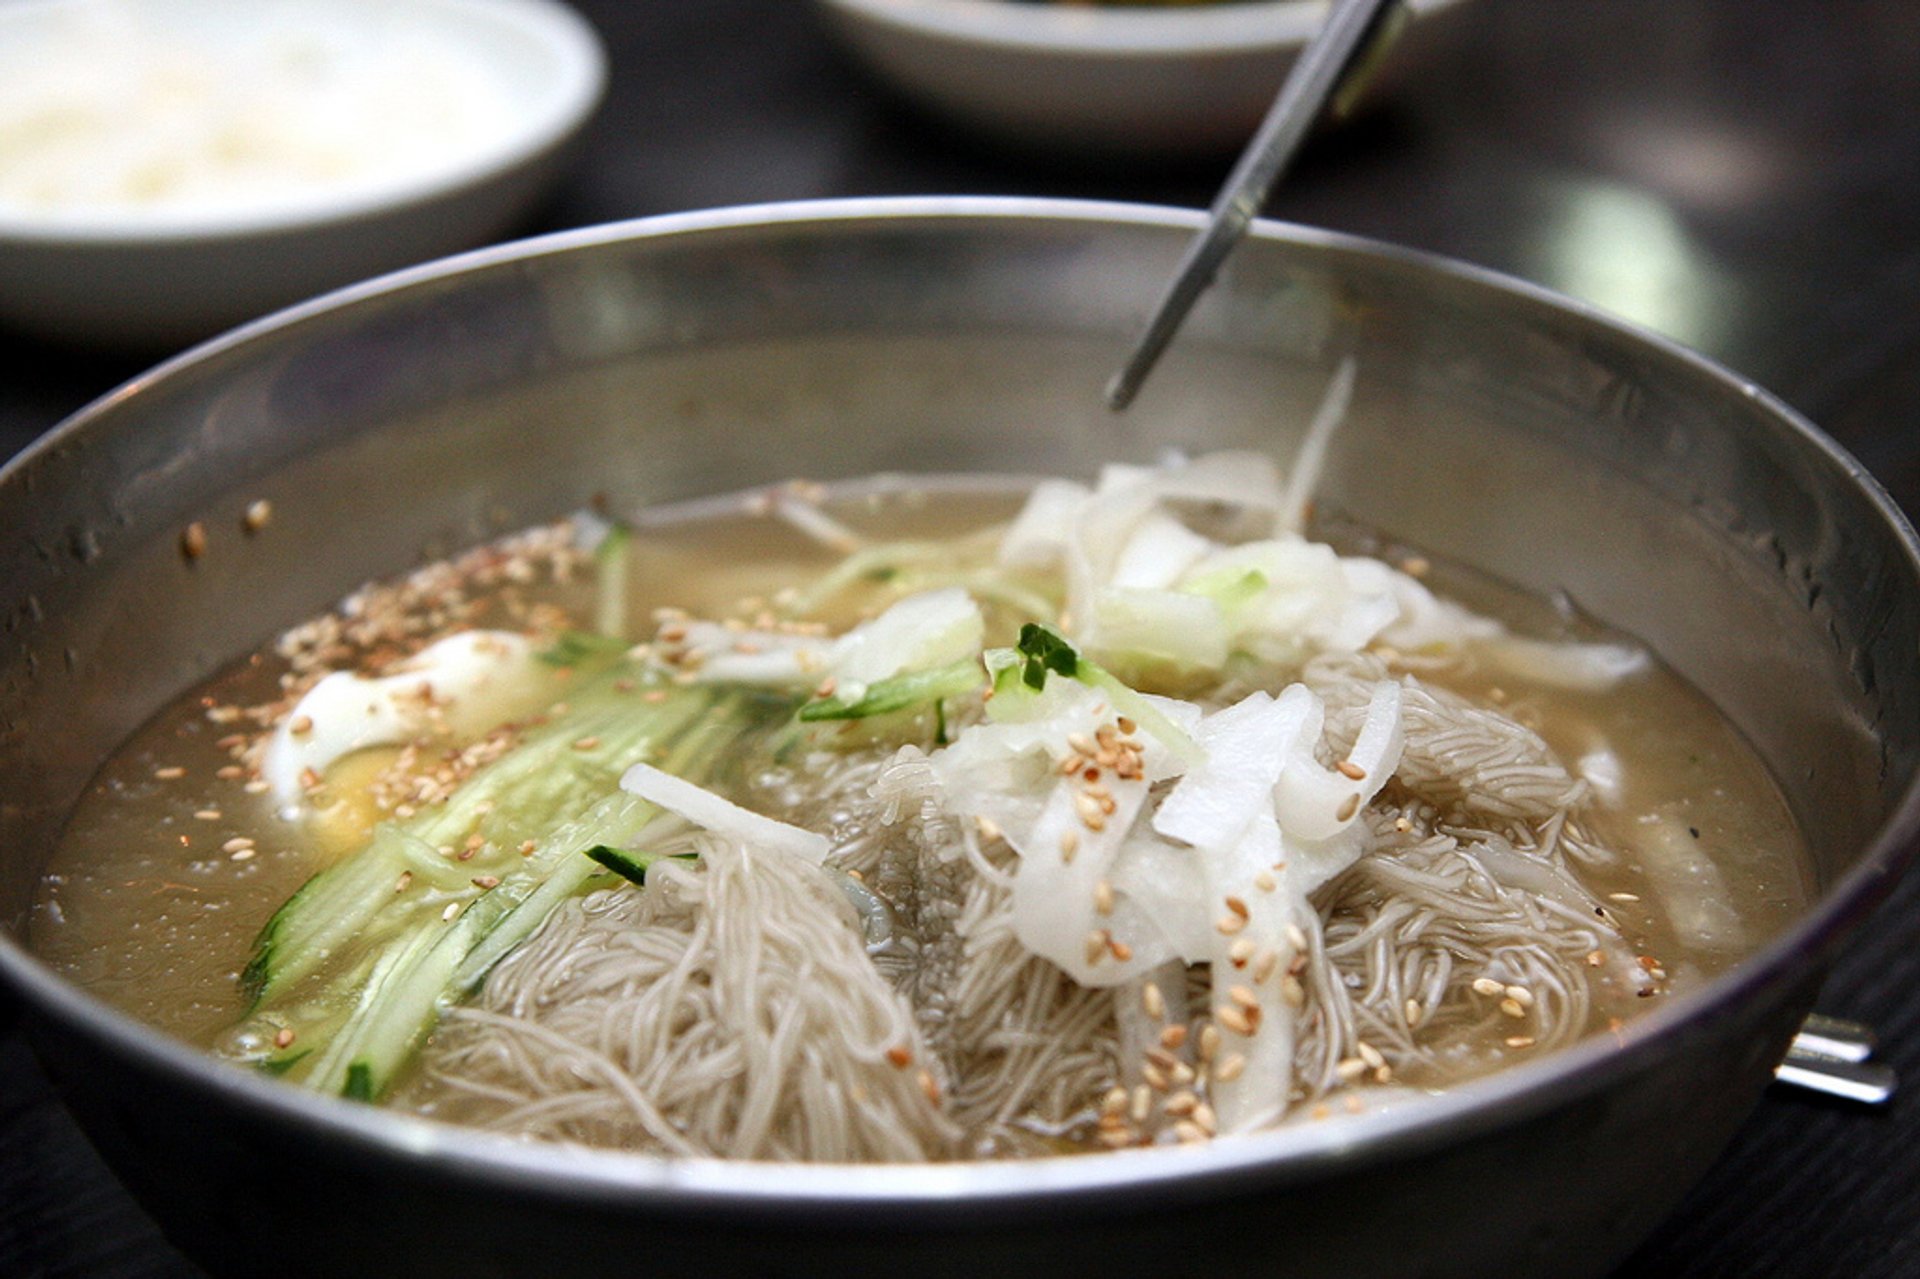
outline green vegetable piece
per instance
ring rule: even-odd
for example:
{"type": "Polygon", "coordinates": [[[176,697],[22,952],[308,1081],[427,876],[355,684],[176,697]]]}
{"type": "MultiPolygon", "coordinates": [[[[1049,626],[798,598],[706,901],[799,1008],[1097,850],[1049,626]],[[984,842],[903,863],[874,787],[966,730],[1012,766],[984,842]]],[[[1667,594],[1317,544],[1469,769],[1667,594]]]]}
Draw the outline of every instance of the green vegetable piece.
{"type": "Polygon", "coordinates": [[[366,1102],[375,1101],[375,1090],[371,1066],[365,1061],[356,1061],[349,1064],[340,1096],[348,1099],[366,1102]]]}
{"type": "Polygon", "coordinates": [[[624,643],[628,579],[632,547],[632,532],[625,524],[615,523],[594,550],[596,578],[596,604],[595,625],[601,636],[624,643]]]}
{"type": "Polygon", "coordinates": [[[1026,660],[1023,670],[1023,681],[1036,692],[1044,688],[1047,672],[1052,671],[1071,678],[1076,677],[1082,659],[1077,651],[1057,632],[1042,624],[1029,622],[1022,627],[1016,649],[1026,660]]]}
{"type": "Polygon", "coordinates": [[[313,1049],[309,1048],[284,1056],[264,1059],[255,1063],[257,1069],[269,1075],[282,1076],[311,1054],[313,1049]]]}
{"type": "Polygon", "coordinates": [[[1138,692],[1103,667],[1079,655],[1068,641],[1050,628],[1038,623],[1027,623],[1022,629],[1016,650],[1025,660],[1021,668],[1023,683],[1037,691],[1043,689],[1048,671],[1056,672],[1106,693],[1117,711],[1128,716],[1190,766],[1204,760],[1204,753],[1189,735],[1138,692]]]}
{"type": "MultiPolygon", "coordinates": [[[[628,851],[603,844],[597,844],[582,851],[585,856],[637,885],[644,886],[648,867],[661,858],[660,854],[628,851]]],[[[697,860],[697,853],[670,854],[673,860],[697,860]]]]}
{"type": "Polygon", "coordinates": [[[576,668],[620,656],[631,646],[624,638],[571,629],[561,634],[552,645],[538,654],[538,660],[548,665],[563,668],[576,668]]]}
{"type": "Polygon", "coordinates": [[[831,698],[810,702],[799,709],[798,718],[804,722],[860,719],[901,710],[973,691],[982,685],[982,668],[976,658],[964,658],[947,666],[895,676],[872,683],[858,700],[831,698]]]}

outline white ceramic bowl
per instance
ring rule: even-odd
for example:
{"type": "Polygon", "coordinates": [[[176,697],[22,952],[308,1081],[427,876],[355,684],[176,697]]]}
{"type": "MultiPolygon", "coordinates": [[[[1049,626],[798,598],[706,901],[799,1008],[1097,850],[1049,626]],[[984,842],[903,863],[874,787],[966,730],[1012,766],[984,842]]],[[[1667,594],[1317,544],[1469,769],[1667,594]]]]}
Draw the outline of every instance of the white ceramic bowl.
{"type": "MultiPolygon", "coordinates": [[[[1057,149],[1135,156],[1224,149],[1242,142],[1275,96],[1288,67],[1324,18],[1326,0],[1280,0],[1159,7],[987,0],[819,0],[842,37],[885,78],[941,115],[1003,140],[1057,149]]],[[[1460,0],[1409,0],[1416,20],[1405,44],[1460,0]]]]}
{"type": "MultiPolygon", "coordinates": [[[[485,242],[510,228],[557,176],[567,145],[598,104],[606,78],[605,53],[593,28],[559,0],[14,0],[0,6],[0,74],[15,85],[65,58],[73,70],[49,82],[61,94],[90,77],[116,122],[130,114],[91,60],[121,58],[133,66],[147,49],[165,48],[171,76],[185,68],[224,91],[222,133],[280,144],[337,116],[332,107],[366,111],[361,134],[369,148],[392,147],[389,100],[450,121],[444,143],[425,133],[403,163],[356,169],[349,137],[319,136],[299,175],[204,191],[190,203],[72,195],[0,198],[0,323],[45,335],[130,346],[180,345],[334,286],[485,242]],[[282,118],[256,122],[233,88],[235,75],[248,75],[282,118]],[[328,112],[314,113],[298,93],[327,94],[328,112]],[[313,160],[324,153],[349,157],[330,169],[313,160]],[[263,49],[289,62],[261,70],[263,49]],[[458,125],[483,107],[487,126],[458,125]],[[296,90],[303,59],[314,87],[296,90]]],[[[105,153],[164,154],[169,175],[204,169],[196,143],[181,150],[117,125],[88,135],[105,153]]],[[[56,115],[36,106],[24,118],[44,127],[56,115]]],[[[156,76],[150,92],[164,96],[171,82],[156,76]]],[[[0,127],[0,167],[12,144],[0,127]]]]}

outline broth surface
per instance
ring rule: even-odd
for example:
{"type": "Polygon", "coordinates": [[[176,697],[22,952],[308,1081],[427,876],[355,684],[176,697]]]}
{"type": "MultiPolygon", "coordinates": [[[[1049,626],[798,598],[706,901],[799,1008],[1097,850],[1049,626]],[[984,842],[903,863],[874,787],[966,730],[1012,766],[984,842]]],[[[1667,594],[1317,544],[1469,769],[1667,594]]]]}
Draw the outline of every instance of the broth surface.
{"type": "MultiPolygon", "coordinates": [[[[234,1050],[234,1028],[248,1012],[240,975],[262,922],[339,850],[310,818],[282,812],[249,763],[252,742],[285,709],[301,675],[271,644],[164,709],[103,765],[50,865],[31,918],[30,944],[52,967],[116,1007],[202,1048],[234,1050]]],[[[1783,801],[1755,755],[1704,698],[1662,666],[1604,693],[1575,692],[1484,670],[1469,662],[1421,677],[1511,716],[1539,733],[1571,769],[1609,749],[1619,769],[1585,819],[1594,835],[1623,853],[1615,864],[1581,868],[1581,878],[1659,981],[1650,998],[1615,989],[1596,998],[1588,1032],[1708,980],[1788,924],[1812,899],[1806,857],[1783,801]]],[[[842,555],[749,502],[727,498],[649,513],[635,524],[625,606],[630,635],[641,633],[658,608],[716,618],[749,616],[777,593],[834,567],[842,555]]],[[[1019,496],[992,482],[872,483],[840,487],[822,509],[871,539],[953,540],[1004,522],[1017,509],[1019,496]]],[[[577,554],[547,545],[423,626],[431,630],[536,624],[554,634],[593,615],[590,578],[577,554]]],[[[1530,636],[1587,639],[1605,635],[1586,619],[1455,566],[1419,563],[1433,588],[1530,636]]],[[[1380,546],[1364,530],[1335,531],[1344,546],[1407,565],[1420,558],[1410,549],[1380,546]]],[[[329,783],[390,759],[367,752],[336,764],[329,783]]],[[[1495,1054],[1460,1063],[1462,1077],[1498,1063],[1495,1054]]],[[[837,630],[860,619],[847,612],[822,616],[837,630]]],[[[565,701],[564,679],[555,678],[554,701],[565,701]]]]}

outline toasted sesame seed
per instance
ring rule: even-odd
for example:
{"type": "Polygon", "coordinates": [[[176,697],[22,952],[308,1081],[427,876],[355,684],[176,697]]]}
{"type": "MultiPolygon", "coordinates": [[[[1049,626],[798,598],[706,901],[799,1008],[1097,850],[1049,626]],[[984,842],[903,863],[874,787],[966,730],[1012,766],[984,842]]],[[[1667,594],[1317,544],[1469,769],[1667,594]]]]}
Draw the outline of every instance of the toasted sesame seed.
{"type": "Polygon", "coordinates": [[[1335,815],[1336,821],[1345,822],[1349,820],[1357,813],[1361,798],[1356,794],[1350,794],[1341,805],[1335,815]]]}
{"type": "Polygon", "coordinates": [[[180,535],[180,551],[188,561],[196,560],[204,554],[207,544],[205,527],[201,522],[195,521],[185,526],[180,535]]]}
{"type": "Polygon", "coordinates": [[[937,1107],[941,1104],[942,1097],[939,1086],[933,1075],[929,1071],[921,1070],[916,1078],[923,1094],[929,1102],[937,1107]]]}
{"type": "Polygon", "coordinates": [[[1409,998],[1405,1002],[1403,1009],[1406,1024],[1411,1028],[1417,1027],[1421,1022],[1424,1011],[1421,1003],[1417,1000],[1409,998]]]}
{"type": "Polygon", "coordinates": [[[1366,1063],[1357,1057],[1345,1058],[1335,1066],[1336,1075],[1344,1082],[1351,1083],[1366,1073],[1368,1069],[1366,1063]]]}
{"type": "Polygon", "coordinates": [[[1098,963],[1107,953],[1110,936],[1103,930],[1093,930],[1087,934],[1084,944],[1084,960],[1090,966],[1098,963]]]}
{"type": "Polygon", "coordinates": [[[1179,1063],[1179,1059],[1166,1049],[1158,1046],[1150,1046],[1144,1054],[1146,1061],[1165,1072],[1171,1072],[1179,1063]]]}
{"type": "Polygon", "coordinates": [[[1254,1032],[1254,1023],[1245,1010],[1234,1004],[1222,1004],[1215,1007],[1214,1014],[1216,1021],[1243,1037],[1251,1036],[1254,1032]]]}
{"type": "Polygon", "coordinates": [[[1250,973],[1256,984],[1263,984],[1271,978],[1279,965],[1280,953],[1269,947],[1260,950],[1250,973]]]}
{"type": "Polygon", "coordinates": [[[185,768],[177,766],[167,766],[154,769],[153,776],[159,780],[177,780],[185,776],[186,772],[185,768]]]}
{"type": "Polygon", "coordinates": [[[396,879],[393,891],[397,893],[404,891],[412,883],[414,873],[409,870],[403,870],[396,879]]]}
{"type": "Polygon", "coordinates": [[[1507,998],[1518,1004],[1523,1008],[1531,1008],[1535,1002],[1535,998],[1530,990],[1523,986],[1515,985],[1507,985],[1504,991],[1507,998]]]}
{"type": "Polygon", "coordinates": [[[1102,916],[1111,915],[1116,904],[1114,891],[1109,881],[1102,879],[1096,882],[1093,891],[1093,896],[1096,912],[1102,916]]]}
{"type": "Polygon", "coordinates": [[[976,816],[975,821],[976,829],[981,837],[988,840],[999,839],[1002,833],[1001,828],[991,819],[985,816],[976,816]]]}
{"type": "Polygon", "coordinates": [[[1296,924],[1291,923],[1286,926],[1285,935],[1290,946],[1297,952],[1306,952],[1309,948],[1309,943],[1306,933],[1296,924]]]}
{"type": "Polygon", "coordinates": [[[1229,949],[1229,959],[1232,965],[1237,968],[1244,968],[1258,949],[1255,943],[1250,939],[1242,937],[1234,941],[1229,949]]]}
{"type": "Polygon", "coordinates": [[[1350,780],[1363,780],[1366,776],[1365,770],[1350,760],[1341,760],[1335,766],[1337,771],[1350,780]]]}
{"type": "Polygon", "coordinates": [[[225,841],[222,845],[222,851],[231,853],[255,847],[256,841],[250,837],[236,836],[225,841]]]}
{"type": "Polygon", "coordinates": [[[284,1049],[292,1044],[296,1037],[295,1031],[289,1027],[281,1027],[274,1036],[275,1048],[284,1049]]]}
{"type": "Polygon", "coordinates": [[[1209,1134],[1198,1124],[1190,1120],[1181,1120],[1175,1124],[1174,1129],[1175,1135],[1182,1144],[1197,1144],[1209,1140],[1209,1134]]]}
{"type": "Polygon", "coordinates": [[[1160,1045],[1169,1050],[1177,1050],[1184,1044],[1188,1036],[1188,1028],[1182,1024],[1175,1023],[1166,1025],[1162,1029],[1159,1036],[1160,1045]]]}
{"type": "Polygon", "coordinates": [[[460,912],[460,903],[456,901],[454,902],[449,902],[443,911],[441,917],[445,921],[452,921],[460,912]]]}
{"type": "Polygon", "coordinates": [[[1536,1041],[1532,1036],[1514,1036],[1506,1038],[1504,1042],[1507,1047],[1517,1049],[1523,1049],[1533,1047],[1536,1041]]]}
{"type": "Polygon", "coordinates": [[[1116,961],[1123,963],[1127,962],[1133,957],[1133,951],[1129,944],[1119,940],[1110,940],[1108,949],[1110,953],[1116,961]]]}
{"type": "Polygon", "coordinates": [[[1200,1102],[1197,1095],[1187,1090],[1183,1090],[1169,1097],[1163,1107],[1166,1113],[1177,1118],[1184,1118],[1191,1115],[1200,1102]]]}
{"type": "Polygon", "coordinates": [[[1475,978],[1472,984],[1472,990],[1478,994],[1490,997],[1503,995],[1505,988],[1503,983],[1488,977],[1475,978]]]}
{"type": "Polygon", "coordinates": [[[1630,903],[1642,900],[1638,895],[1628,892],[1615,892],[1608,894],[1609,900],[1630,903]]]}
{"type": "Polygon", "coordinates": [[[1246,921],[1243,917],[1232,914],[1227,914],[1218,919],[1215,924],[1216,930],[1224,935],[1233,935],[1238,933],[1246,927],[1246,921]]]}
{"type": "Polygon", "coordinates": [[[1357,1093],[1348,1093],[1343,1098],[1343,1107],[1350,1114],[1362,1114],[1366,1106],[1363,1100],[1357,1093]]]}
{"type": "Polygon", "coordinates": [[[1152,1092],[1145,1084],[1135,1086],[1131,1096],[1128,1113],[1135,1124],[1143,1123],[1151,1113],[1152,1105],[1152,1092]]]}
{"type": "Polygon", "coordinates": [[[536,851],[537,847],[536,842],[531,839],[527,839],[520,844],[518,850],[523,857],[529,857],[536,851]]]}
{"type": "Polygon", "coordinates": [[[1238,1078],[1244,1071],[1247,1060],[1243,1054],[1233,1053],[1220,1062],[1214,1071],[1214,1077],[1217,1082],[1228,1083],[1238,1078]]]}
{"type": "Polygon", "coordinates": [[[1217,1026],[1206,1024],[1201,1027],[1198,1037],[1196,1055],[1202,1063],[1212,1061],[1217,1053],[1222,1040],[1217,1026]]]}
{"type": "Polygon", "coordinates": [[[886,1050],[886,1058],[894,1067],[904,1069],[911,1063],[912,1059],[911,1049],[903,1045],[895,1045],[886,1050]]]}
{"type": "Polygon", "coordinates": [[[266,527],[272,516],[272,508],[270,502],[264,499],[259,499],[250,503],[245,509],[242,519],[242,529],[249,534],[256,534],[266,527]]]}
{"type": "Polygon", "coordinates": [[[1137,725],[1132,719],[1126,716],[1118,716],[1116,724],[1122,735],[1130,736],[1137,731],[1137,725]]]}
{"type": "Polygon", "coordinates": [[[497,876],[489,875],[480,875],[472,878],[470,882],[475,886],[484,890],[490,890],[498,886],[501,881],[497,876]]]}
{"type": "Polygon", "coordinates": [[[1324,1121],[1331,1116],[1331,1109],[1324,1103],[1317,1103],[1310,1108],[1309,1115],[1313,1121],[1324,1121]]]}
{"type": "Polygon", "coordinates": [[[288,729],[291,734],[298,735],[308,734],[313,730],[314,722],[310,716],[302,714],[289,721],[288,729]]]}
{"type": "Polygon", "coordinates": [[[1250,1012],[1257,1012],[1260,1006],[1258,998],[1250,987],[1236,984],[1229,989],[1229,997],[1232,1001],[1250,1012]]]}
{"type": "Polygon", "coordinates": [[[236,862],[243,862],[254,858],[257,854],[257,850],[251,847],[244,847],[229,853],[229,860],[236,862]]]}
{"type": "Polygon", "coordinates": [[[1306,992],[1302,983],[1292,973],[1281,978],[1280,989],[1282,1001],[1293,1009],[1298,1010],[1304,1007],[1306,1002],[1306,992]]]}
{"type": "Polygon", "coordinates": [[[1228,895],[1224,900],[1226,906],[1229,911],[1243,920],[1247,919],[1250,913],[1246,902],[1238,896],[1228,895]]]}
{"type": "Polygon", "coordinates": [[[1514,1018],[1525,1018],[1526,1010],[1519,1002],[1509,998],[1503,998],[1499,1004],[1500,1011],[1505,1015],[1514,1018]]]}
{"type": "Polygon", "coordinates": [[[1163,1093],[1168,1090],[1169,1084],[1166,1073],[1149,1062],[1142,1067],[1142,1073],[1147,1085],[1154,1091],[1163,1093]]]}
{"type": "Polygon", "coordinates": [[[247,775],[247,770],[239,765],[227,765],[219,768],[215,771],[215,777],[221,780],[233,781],[241,779],[247,775]]]}
{"type": "Polygon", "coordinates": [[[1364,1041],[1356,1041],[1356,1052],[1368,1067],[1376,1069],[1385,1064],[1385,1058],[1376,1047],[1364,1041]]]}
{"type": "Polygon", "coordinates": [[[578,751],[585,752],[597,749],[601,743],[600,737],[590,735],[574,740],[571,744],[571,749],[578,751]]]}
{"type": "Polygon", "coordinates": [[[1412,825],[1411,820],[1403,816],[1396,819],[1393,825],[1396,832],[1405,833],[1412,829],[1412,825]]]}
{"type": "Polygon", "coordinates": [[[208,821],[217,821],[222,819],[222,813],[219,809],[209,808],[195,811],[193,815],[197,820],[208,821]]]}
{"type": "Polygon", "coordinates": [[[1208,1103],[1202,1101],[1195,1108],[1191,1117],[1193,1123],[1199,1127],[1210,1137],[1217,1131],[1218,1123],[1214,1110],[1208,1103]]]}
{"type": "Polygon", "coordinates": [[[1401,566],[1402,571],[1416,578],[1424,576],[1429,572],[1431,567],[1430,563],[1426,558],[1419,556],[1412,556],[1402,561],[1401,566]]]}
{"type": "Polygon", "coordinates": [[[252,794],[261,794],[270,789],[270,783],[262,779],[254,779],[246,782],[242,788],[245,793],[252,794]]]}
{"type": "Polygon", "coordinates": [[[1277,887],[1277,881],[1271,873],[1265,870],[1260,870],[1254,877],[1253,881],[1256,887],[1263,892],[1274,892],[1277,887]]]}

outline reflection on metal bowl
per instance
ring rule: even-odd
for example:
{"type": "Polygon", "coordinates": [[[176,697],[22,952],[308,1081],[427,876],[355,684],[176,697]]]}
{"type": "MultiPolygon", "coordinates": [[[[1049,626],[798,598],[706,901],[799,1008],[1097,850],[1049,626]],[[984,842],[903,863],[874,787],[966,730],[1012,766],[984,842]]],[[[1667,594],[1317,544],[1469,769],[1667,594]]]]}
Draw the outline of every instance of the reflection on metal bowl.
{"type": "Polygon", "coordinates": [[[1270,1274],[1594,1275],[1627,1253],[1715,1156],[1758,1098],[1840,938],[1906,861],[1920,815],[1920,559],[1911,530],[1859,467],[1775,400],[1697,357],[1538,290],[1416,254],[1299,228],[1258,227],[1131,414],[1109,417],[1098,391],[1199,218],[1171,210],[1030,201],[916,200],[784,206],[662,218],[490,250],[353,289],[262,322],[173,362],[86,410],[0,475],[4,607],[13,641],[1,686],[0,971],[22,993],[35,1039],[97,1144],[176,1240],[219,1272],[473,1274],[982,1272],[1042,1265],[1113,1274],[1180,1273],[1202,1254],[1210,1267],[1270,1274]],[[65,814],[100,757],[156,708],[222,661],[416,554],[564,513],[598,492],[632,505],[805,476],[826,479],[891,470],[1084,472],[1090,459],[1146,460],[1167,447],[1292,448],[1289,426],[1346,354],[1365,370],[1352,416],[1330,456],[1320,499],[1361,520],[1537,591],[1565,590],[1597,616],[1642,636],[1730,715],[1770,766],[1807,833],[1823,897],[1805,919],[1731,972],[1609,1037],[1402,1107],[1179,1151],[888,1169],[674,1161],[510,1143],[296,1091],[196,1054],[110,1011],[35,963],[18,944],[30,893],[65,814]],[[275,536],[217,538],[257,499],[273,502],[275,536]],[[190,563],[175,548],[190,520],[213,532],[190,563]]]}

